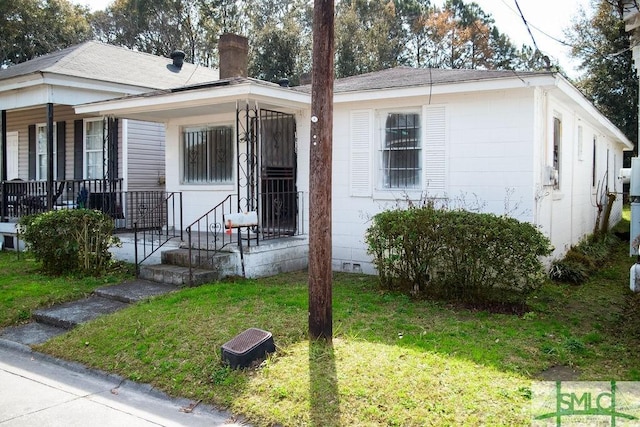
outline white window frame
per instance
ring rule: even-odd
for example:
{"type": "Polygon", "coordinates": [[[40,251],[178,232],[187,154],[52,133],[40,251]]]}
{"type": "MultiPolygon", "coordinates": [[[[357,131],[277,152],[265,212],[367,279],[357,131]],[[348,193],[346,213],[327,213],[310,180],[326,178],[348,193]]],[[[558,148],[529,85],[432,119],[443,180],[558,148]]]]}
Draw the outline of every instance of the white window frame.
{"type": "MultiPolygon", "coordinates": [[[[235,138],[236,132],[234,124],[226,121],[222,123],[185,125],[180,128],[180,153],[181,159],[180,166],[180,181],[182,185],[204,185],[227,186],[234,184],[236,173],[235,169],[236,163],[236,143],[235,138]],[[225,160],[230,171],[227,179],[221,180],[216,180],[209,177],[204,179],[191,180],[187,178],[186,161],[185,157],[187,154],[185,136],[185,132],[193,132],[213,130],[222,128],[230,130],[230,150],[225,160]]],[[[210,157],[206,159],[206,165],[207,175],[211,174],[211,170],[210,157]]]]}
{"type": "MultiPolygon", "coordinates": [[[[47,123],[38,123],[36,126],[36,170],[36,180],[47,180],[47,170],[48,166],[47,151],[47,123]],[[41,134],[44,135],[44,146],[41,146],[40,142],[41,142],[40,138],[41,134]],[[45,162],[43,163],[44,170],[41,171],[41,159],[45,162]]],[[[57,169],[56,165],[57,155],[57,127],[55,123],[53,125],[53,174],[54,180],[57,179],[57,169]]]]}
{"type": "Polygon", "coordinates": [[[84,179],[103,179],[107,168],[108,160],[108,151],[104,149],[105,128],[104,119],[102,118],[90,118],[83,120],[83,175],[84,179]],[[90,136],[88,133],[88,123],[99,122],[102,126],[102,142],[99,149],[88,149],[88,137],[90,136]],[[102,157],[102,176],[90,176],[89,171],[89,158],[91,153],[99,153],[102,157]]]}
{"type": "Polygon", "coordinates": [[[377,152],[376,157],[377,169],[376,190],[386,192],[402,191],[413,192],[422,190],[424,170],[423,158],[424,146],[423,134],[424,124],[424,116],[422,108],[416,107],[414,108],[403,108],[379,110],[377,113],[378,132],[377,133],[377,152]],[[390,114],[411,115],[416,115],[418,127],[415,128],[415,137],[417,140],[416,147],[400,147],[396,150],[392,150],[387,143],[387,120],[390,114]],[[390,163],[392,159],[391,153],[398,151],[410,151],[415,150],[415,164],[413,169],[415,174],[415,184],[405,186],[392,184],[389,174],[393,169],[401,173],[401,168],[393,167],[390,163]],[[386,158],[387,165],[385,165],[385,156],[386,158]],[[385,153],[390,153],[386,157],[385,153]]]}

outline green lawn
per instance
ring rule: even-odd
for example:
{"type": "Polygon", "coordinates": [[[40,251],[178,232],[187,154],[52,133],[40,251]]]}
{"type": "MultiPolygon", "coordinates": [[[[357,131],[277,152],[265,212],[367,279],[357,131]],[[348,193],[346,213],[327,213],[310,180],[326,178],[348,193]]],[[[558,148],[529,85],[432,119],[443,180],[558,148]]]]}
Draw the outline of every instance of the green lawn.
{"type": "MultiPolygon", "coordinates": [[[[334,276],[334,347],[312,344],[307,339],[307,278],[305,273],[287,274],[260,280],[236,280],[191,288],[137,305],[80,327],[41,346],[38,350],[122,375],[133,380],[150,383],[167,392],[229,409],[234,414],[244,415],[255,425],[314,426],[365,425],[530,425],[531,383],[546,369],[559,365],[571,367],[584,380],[640,380],[637,355],[640,350],[640,299],[628,291],[628,271],[633,260],[627,256],[628,244],[621,244],[609,263],[587,285],[575,286],[548,283],[530,301],[530,311],[520,316],[459,308],[442,303],[415,301],[403,296],[379,291],[375,277],[343,274],[334,276]],[[278,352],[255,370],[232,371],[220,363],[220,345],[251,326],[273,332],[278,352]]],[[[20,270],[17,281],[49,284],[49,280],[34,273],[34,266],[23,260],[10,264],[20,270]]],[[[2,254],[3,271],[8,269],[7,254],[2,254]]]]}
{"type": "Polygon", "coordinates": [[[65,276],[61,277],[50,277],[39,273],[39,264],[28,254],[24,253],[18,254],[14,252],[0,251],[0,327],[29,320],[32,310],[67,301],[81,298],[91,293],[95,288],[120,281],[127,277],[125,272],[116,271],[108,276],[97,278],[81,278],[65,276]]]}

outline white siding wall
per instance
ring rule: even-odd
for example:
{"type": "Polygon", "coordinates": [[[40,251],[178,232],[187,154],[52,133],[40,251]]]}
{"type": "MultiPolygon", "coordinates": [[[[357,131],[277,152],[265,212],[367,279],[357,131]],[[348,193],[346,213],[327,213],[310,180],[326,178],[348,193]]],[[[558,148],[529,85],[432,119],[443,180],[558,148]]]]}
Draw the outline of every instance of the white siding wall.
{"type": "MultiPolygon", "coordinates": [[[[584,236],[593,233],[597,214],[596,202],[598,198],[598,189],[602,203],[606,203],[605,189],[611,192],[622,191],[621,185],[617,180],[617,173],[622,163],[622,147],[612,141],[600,132],[594,123],[590,123],[584,113],[570,108],[551,94],[547,94],[545,103],[545,131],[539,148],[542,161],[550,164],[550,152],[553,141],[553,117],[560,117],[562,125],[560,156],[561,160],[560,189],[555,189],[550,186],[542,186],[542,176],[538,186],[541,190],[538,194],[538,215],[537,222],[556,248],[552,257],[560,257],[573,245],[579,242],[584,236]],[[593,181],[594,165],[593,160],[594,140],[595,138],[595,187],[593,181]]],[[[614,205],[610,223],[615,224],[620,220],[622,207],[622,194],[619,194],[614,205]]]]}
{"type": "MultiPolygon", "coordinates": [[[[342,105],[335,105],[334,117],[333,166],[333,264],[334,270],[374,272],[364,239],[371,217],[381,210],[394,207],[408,196],[419,201],[425,193],[430,197],[449,198],[451,204],[462,204],[471,209],[479,203],[485,212],[504,213],[506,203],[508,212],[524,220],[533,220],[533,127],[534,120],[533,93],[530,89],[514,93],[496,92],[492,93],[443,97],[432,97],[430,105],[427,96],[402,102],[382,102],[342,105]],[[371,197],[356,197],[348,185],[353,152],[350,152],[351,120],[363,116],[363,110],[376,117],[379,110],[415,108],[422,112],[423,129],[423,192],[384,191],[376,188],[377,176],[377,146],[382,131],[379,118],[373,125],[371,197]]],[[[307,162],[308,153],[301,154],[300,164],[307,162]]],[[[298,138],[308,138],[304,133],[298,138]]]]}
{"type": "MultiPolygon", "coordinates": [[[[155,190],[162,190],[165,186],[158,183],[160,177],[165,175],[165,124],[132,120],[128,120],[127,125],[127,155],[128,159],[127,174],[128,178],[127,187],[128,191],[155,190]]],[[[123,150],[119,150],[120,165],[122,166],[123,150]]]]}

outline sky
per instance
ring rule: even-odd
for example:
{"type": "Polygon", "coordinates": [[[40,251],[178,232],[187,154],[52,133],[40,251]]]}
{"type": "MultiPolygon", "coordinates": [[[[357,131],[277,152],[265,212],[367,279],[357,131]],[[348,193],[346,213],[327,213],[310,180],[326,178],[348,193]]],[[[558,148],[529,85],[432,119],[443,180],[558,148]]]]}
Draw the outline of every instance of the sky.
{"type": "MultiPolygon", "coordinates": [[[[565,40],[563,30],[569,26],[581,7],[588,11],[590,10],[590,0],[518,0],[522,13],[529,24],[537,45],[542,52],[551,58],[556,59],[567,72],[570,77],[578,77],[579,73],[576,62],[570,59],[570,49],[542,33],[545,33],[559,40],[565,40]]],[[[499,30],[508,35],[514,44],[519,47],[523,44],[533,46],[532,40],[523,21],[517,10],[515,0],[473,0],[486,12],[492,15],[499,30]]],[[[103,10],[114,0],[72,0],[72,2],[87,6],[92,10],[103,10]]],[[[432,4],[442,5],[444,0],[432,0],[432,4]]]]}

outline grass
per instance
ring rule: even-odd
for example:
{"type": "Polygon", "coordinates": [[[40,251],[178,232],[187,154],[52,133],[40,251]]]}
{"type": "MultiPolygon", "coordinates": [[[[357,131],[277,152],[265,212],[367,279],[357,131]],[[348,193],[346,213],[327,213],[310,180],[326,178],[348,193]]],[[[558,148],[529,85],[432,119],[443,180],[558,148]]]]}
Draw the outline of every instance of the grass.
{"type": "MultiPolygon", "coordinates": [[[[151,384],[167,392],[229,409],[233,413],[242,415],[256,425],[312,426],[365,425],[530,425],[531,380],[540,379],[542,371],[558,365],[573,368],[582,380],[640,380],[637,356],[640,346],[640,295],[632,295],[628,289],[628,271],[633,260],[628,257],[628,245],[620,244],[607,264],[583,286],[548,283],[530,299],[530,310],[520,316],[465,309],[442,303],[412,300],[405,296],[380,291],[375,277],[344,274],[334,275],[334,338],[333,347],[307,341],[307,277],[305,273],[286,274],[259,280],[237,279],[188,289],[149,301],[81,326],[40,346],[36,349],[151,384]],[[256,369],[235,371],[220,363],[220,345],[251,326],[272,331],[278,351],[256,369]]],[[[31,270],[34,282],[47,279],[38,276],[31,270]]]]}
{"type": "Polygon", "coordinates": [[[0,252],[0,327],[30,320],[32,310],[71,300],[78,299],[90,294],[95,288],[120,281],[126,276],[126,272],[115,272],[107,276],[98,278],[94,277],[82,278],[69,276],[51,277],[40,274],[39,265],[28,253],[0,252]]]}

